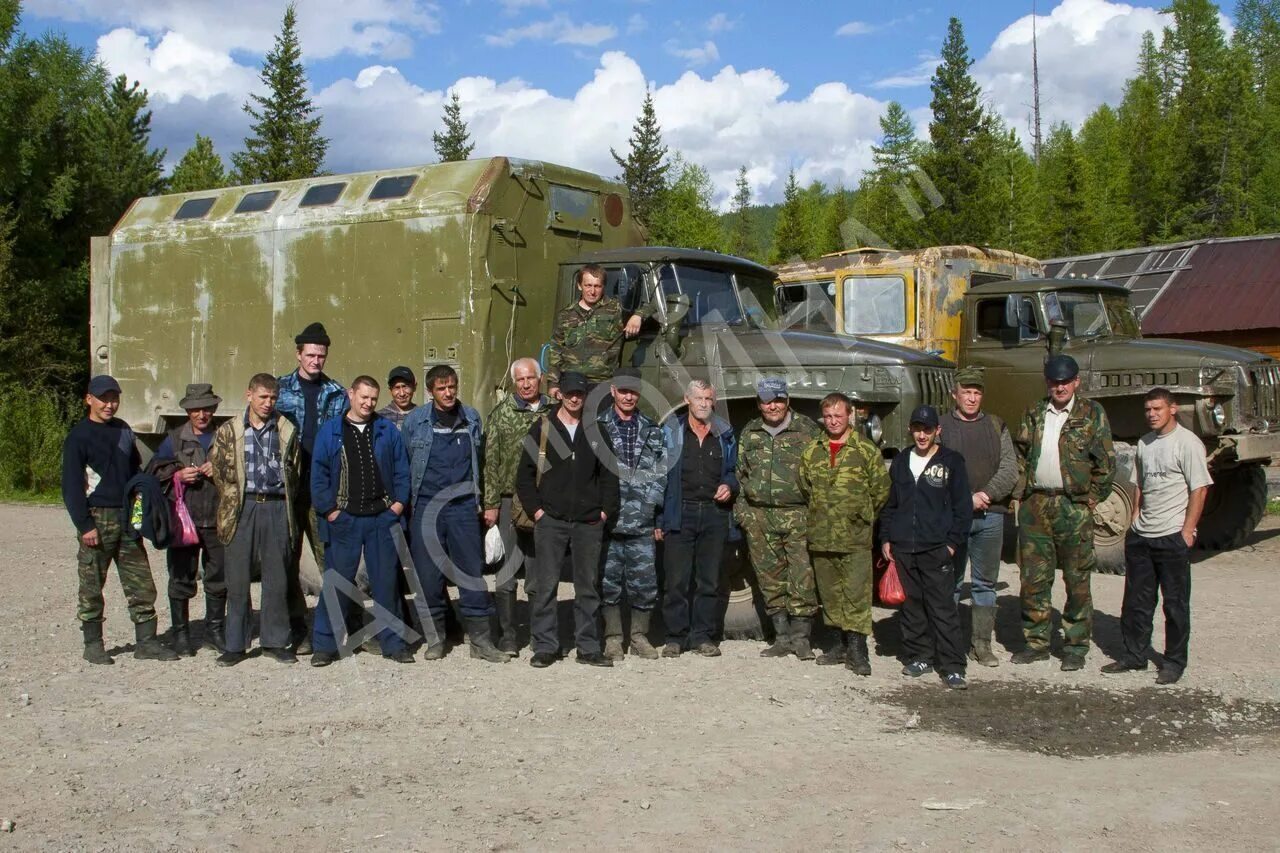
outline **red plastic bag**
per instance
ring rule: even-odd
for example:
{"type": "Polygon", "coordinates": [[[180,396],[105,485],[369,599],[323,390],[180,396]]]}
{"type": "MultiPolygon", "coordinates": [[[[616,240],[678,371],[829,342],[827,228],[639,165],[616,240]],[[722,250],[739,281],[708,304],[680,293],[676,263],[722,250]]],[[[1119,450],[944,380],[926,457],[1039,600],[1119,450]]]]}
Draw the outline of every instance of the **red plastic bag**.
{"type": "Polygon", "coordinates": [[[178,532],[173,541],[172,546],[186,547],[198,545],[200,541],[197,529],[185,504],[185,483],[175,475],[172,481],[174,496],[174,517],[176,522],[174,526],[178,532]]]}
{"type": "Polygon", "coordinates": [[[898,606],[905,602],[906,595],[899,578],[896,562],[890,559],[878,583],[877,594],[882,604],[886,606],[898,606]]]}

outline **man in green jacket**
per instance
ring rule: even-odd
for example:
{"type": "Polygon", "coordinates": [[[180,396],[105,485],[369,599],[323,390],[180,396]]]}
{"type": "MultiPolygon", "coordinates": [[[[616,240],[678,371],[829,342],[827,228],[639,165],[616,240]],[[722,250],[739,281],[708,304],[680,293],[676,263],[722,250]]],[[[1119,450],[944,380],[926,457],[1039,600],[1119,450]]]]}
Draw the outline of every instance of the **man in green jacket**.
{"type": "Polygon", "coordinates": [[[605,296],[607,274],[603,267],[589,263],[575,272],[574,281],[580,298],[558,313],[553,327],[549,360],[549,376],[550,396],[558,400],[560,396],[559,385],[562,373],[572,371],[580,372],[587,377],[589,389],[610,379],[619,365],[624,338],[632,338],[639,334],[643,321],[654,313],[653,303],[644,303],[623,322],[623,308],[617,300],[605,296]]]}

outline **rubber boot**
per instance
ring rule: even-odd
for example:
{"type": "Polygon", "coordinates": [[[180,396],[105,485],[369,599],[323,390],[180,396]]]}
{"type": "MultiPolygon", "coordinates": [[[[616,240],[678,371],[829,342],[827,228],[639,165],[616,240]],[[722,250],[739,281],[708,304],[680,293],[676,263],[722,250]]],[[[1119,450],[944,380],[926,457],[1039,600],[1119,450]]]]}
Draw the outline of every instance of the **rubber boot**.
{"type": "Polygon", "coordinates": [[[768,646],[759,653],[761,657],[782,657],[791,653],[792,649],[791,626],[788,614],[784,611],[780,611],[770,616],[775,633],[775,639],[772,645],[768,646]]]}
{"type": "Polygon", "coordinates": [[[834,665],[840,665],[846,663],[848,658],[845,640],[848,633],[841,631],[839,637],[835,645],[828,651],[823,653],[816,661],[817,665],[827,666],[834,665]]]}
{"type": "Polygon", "coordinates": [[[114,661],[105,651],[103,640],[103,627],[101,622],[82,622],[82,631],[84,643],[84,650],[83,657],[85,661],[97,665],[113,665],[114,661]]]}
{"type": "Polygon", "coordinates": [[[430,661],[444,659],[447,649],[446,622],[444,616],[431,618],[431,626],[434,630],[434,636],[425,636],[424,660],[430,661]]]}
{"type": "Polygon", "coordinates": [[[179,659],[179,654],[161,644],[156,635],[156,622],[154,618],[146,622],[135,624],[135,637],[136,641],[134,655],[135,659],[144,660],[175,661],[179,659]]]}
{"type": "Polygon", "coordinates": [[[846,666],[856,674],[868,677],[871,673],[867,643],[867,635],[851,631],[848,636],[848,657],[846,666]]]}
{"type": "Polygon", "coordinates": [[[813,660],[815,656],[810,643],[812,624],[812,619],[808,617],[791,617],[791,646],[797,658],[803,661],[813,660]]]}
{"type": "Polygon", "coordinates": [[[518,657],[519,649],[519,643],[516,624],[516,593],[514,589],[510,591],[498,591],[494,593],[495,606],[500,630],[500,638],[497,646],[502,652],[510,657],[518,657]]]}
{"type": "Polygon", "coordinates": [[[631,615],[630,649],[632,654],[645,659],[655,659],[659,658],[659,653],[650,642],[648,636],[651,615],[649,611],[638,611],[633,608],[631,615]]]}
{"type": "Polygon", "coordinates": [[[226,597],[205,596],[205,627],[203,641],[203,646],[213,649],[221,653],[225,651],[225,627],[226,597]]]}
{"type": "Polygon", "coordinates": [[[466,617],[464,622],[469,639],[470,657],[496,663],[506,663],[510,661],[511,657],[493,645],[490,635],[490,628],[489,617],[466,617]]]}
{"type": "Polygon", "coordinates": [[[604,624],[604,656],[613,661],[619,661],[624,660],[622,620],[620,607],[615,605],[602,607],[604,624]]]}
{"type": "Polygon", "coordinates": [[[189,604],[187,600],[170,597],[169,601],[171,613],[171,647],[178,656],[193,657],[197,654],[191,643],[189,625],[189,604]]]}
{"type": "Polygon", "coordinates": [[[994,626],[996,610],[994,606],[976,606],[972,608],[972,642],[968,657],[983,666],[994,667],[998,666],[998,661],[991,649],[991,643],[994,626]]]}

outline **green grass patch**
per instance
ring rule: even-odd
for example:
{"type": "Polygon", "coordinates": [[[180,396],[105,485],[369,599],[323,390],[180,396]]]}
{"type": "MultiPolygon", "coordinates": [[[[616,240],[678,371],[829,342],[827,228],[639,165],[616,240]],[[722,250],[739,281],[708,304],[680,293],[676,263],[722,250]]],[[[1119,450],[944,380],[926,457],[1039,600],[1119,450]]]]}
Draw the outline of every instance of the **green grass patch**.
{"type": "Polygon", "coordinates": [[[1,488],[0,493],[0,503],[6,503],[39,506],[61,505],[61,493],[55,490],[37,492],[26,490],[7,488],[1,488]]]}
{"type": "Polygon", "coordinates": [[[1280,515],[1280,498],[1274,498],[1269,500],[1266,506],[1266,511],[1267,515],[1280,515]]]}

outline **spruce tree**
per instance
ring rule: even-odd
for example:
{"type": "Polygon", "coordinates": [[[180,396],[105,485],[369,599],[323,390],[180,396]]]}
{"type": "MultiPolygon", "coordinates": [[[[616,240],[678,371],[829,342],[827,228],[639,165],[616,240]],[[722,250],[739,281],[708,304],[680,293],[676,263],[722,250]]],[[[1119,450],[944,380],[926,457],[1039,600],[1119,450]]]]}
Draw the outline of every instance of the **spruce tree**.
{"type": "Polygon", "coordinates": [[[1266,49],[1262,51],[1262,62],[1258,69],[1260,94],[1258,122],[1258,142],[1255,148],[1255,176],[1249,190],[1251,218],[1255,229],[1262,233],[1280,231],[1280,146],[1273,143],[1280,138],[1280,20],[1269,18],[1259,26],[1266,49]]]}
{"type": "Polygon", "coordinates": [[[151,111],[147,109],[148,94],[136,81],[131,84],[123,74],[113,79],[104,101],[96,113],[94,125],[94,155],[99,161],[99,170],[105,184],[89,201],[90,209],[100,221],[115,221],[135,199],[155,194],[162,188],[162,165],[166,151],[149,148],[151,111]]]}
{"type": "Polygon", "coordinates": [[[770,263],[781,263],[797,259],[803,259],[808,247],[808,235],[805,228],[803,193],[797,182],[794,168],[789,173],[787,183],[784,190],[784,202],[780,209],[775,227],[770,259],[770,263]]]}
{"type": "Polygon", "coordinates": [[[260,77],[267,90],[265,97],[253,93],[243,108],[253,119],[251,135],[244,140],[245,151],[232,154],[237,181],[243,183],[263,183],[312,177],[321,173],[329,140],[320,134],[322,120],[307,93],[307,81],[301,59],[301,50],[296,31],[296,7],[291,2],[285,9],[281,31],[277,34],[273,48],[266,56],[260,77]]]}
{"type": "Polygon", "coordinates": [[[226,186],[226,176],[223,161],[215,151],[212,139],[197,133],[192,147],[188,149],[174,169],[168,181],[168,191],[172,193],[197,192],[226,186]]]}
{"type": "Polygon", "coordinates": [[[433,132],[432,136],[434,149],[441,162],[450,162],[465,161],[469,157],[475,146],[470,137],[468,126],[461,116],[460,98],[455,90],[444,108],[443,132],[433,132]]]}
{"type": "Polygon", "coordinates": [[[821,241],[817,254],[827,254],[856,248],[856,245],[850,245],[852,234],[846,237],[846,223],[852,216],[851,194],[843,187],[837,187],[827,200],[823,214],[821,241]]]}
{"type": "Polygon", "coordinates": [[[646,92],[640,115],[633,127],[626,156],[622,157],[611,147],[610,153],[622,172],[620,179],[628,188],[634,215],[648,225],[653,221],[663,192],[667,185],[667,176],[672,164],[665,162],[668,148],[662,143],[661,130],[657,120],[651,92],[646,92]]]}
{"type": "Polygon", "coordinates": [[[905,176],[916,166],[921,146],[915,135],[915,128],[903,106],[898,101],[891,101],[886,108],[885,114],[880,117],[881,140],[879,145],[872,145],[874,168],[877,175],[899,179],[905,176]]]}
{"type": "Polygon", "coordinates": [[[678,153],[670,164],[677,177],[670,186],[663,190],[661,201],[655,210],[655,218],[651,225],[653,242],[659,245],[719,251],[723,249],[724,237],[719,217],[712,207],[713,186],[706,170],[698,165],[687,162],[678,153]]]}
{"type": "Polygon", "coordinates": [[[1132,193],[1129,152],[1125,146],[1122,127],[1117,111],[1104,103],[1086,119],[1079,134],[1078,142],[1084,169],[1084,231],[1082,242],[1084,252],[1096,252],[1138,245],[1138,225],[1130,202],[1132,193]]]}
{"type": "Polygon", "coordinates": [[[1079,150],[1070,127],[1063,122],[1051,128],[1042,148],[1038,172],[1041,209],[1039,218],[1041,230],[1038,255],[1042,257],[1057,257],[1081,254],[1083,247],[1085,192],[1082,183],[1083,165],[1079,150]]]}
{"type": "Polygon", "coordinates": [[[804,233],[804,248],[801,254],[807,259],[814,259],[827,252],[826,211],[830,196],[824,183],[820,181],[814,181],[801,191],[801,217],[804,233]]]}
{"type": "Polygon", "coordinates": [[[755,256],[755,243],[751,208],[752,194],[747,175],[747,165],[741,165],[736,182],[731,217],[731,230],[729,244],[730,253],[740,257],[751,258],[755,256]]]}
{"type": "Polygon", "coordinates": [[[1128,81],[1118,113],[1122,132],[1122,144],[1129,153],[1130,173],[1130,203],[1137,226],[1137,244],[1150,244],[1169,237],[1174,205],[1173,180],[1170,146],[1170,129],[1164,105],[1168,100],[1165,89],[1164,65],[1152,34],[1148,32],[1144,35],[1139,55],[1137,75],[1128,81]]]}

